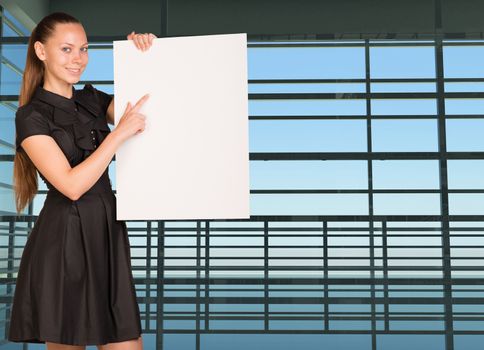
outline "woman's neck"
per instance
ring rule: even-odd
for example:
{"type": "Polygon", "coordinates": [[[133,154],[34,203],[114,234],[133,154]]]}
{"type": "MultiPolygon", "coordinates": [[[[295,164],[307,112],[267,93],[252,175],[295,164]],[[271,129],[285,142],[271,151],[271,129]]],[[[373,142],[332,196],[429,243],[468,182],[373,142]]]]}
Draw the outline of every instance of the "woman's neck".
{"type": "Polygon", "coordinates": [[[46,76],[44,79],[43,89],[44,87],[44,89],[62,96],[68,98],[72,98],[72,84],[67,83],[52,79],[50,79],[46,76]]]}

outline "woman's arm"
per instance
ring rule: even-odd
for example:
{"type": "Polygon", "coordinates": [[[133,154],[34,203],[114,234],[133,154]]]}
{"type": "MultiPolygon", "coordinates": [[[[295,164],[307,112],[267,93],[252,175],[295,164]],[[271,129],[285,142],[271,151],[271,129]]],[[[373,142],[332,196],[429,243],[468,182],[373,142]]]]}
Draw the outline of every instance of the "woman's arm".
{"type": "Polygon", "coordinates": [[[21,145],[36,167],[55,188],[73,201],[77,200],[96,183],[110,163],[118,147],[128,138],[144,130],[145,124],[145,116],[139,113],[139,109],[149,96],[145,94],[137,103],[134,107],[129,104],[116,129],[109,133],[97,149],[88,157],[82,162],[72,169],[64,154],[55,141],[51,136],[43,135],[35,135],[27,137],[22,141],[21,145]]]}
{"type": "Polygon", "coordinates": [[[44,135],[36,135],[28,137],[20,144],[36,167],[53,186],[67,197],[74,201],[78,199],[97,182],[108,166],[121,142],[117,134],[113,130],[104,140],[94,153],[89,156],[81,163],[72,169],[64,154],[52,137],[44,135]]]}
{"type": "MultiPolygon", "coordinates": [[[[148,50],[152,46],[153,40],[157,36],[151,33],[140,34],[133,31],[127,35],[127,40],[133,40],[133,42],[138,49],[144,51],[148,50]]],[[[114,125],[114,98],[113,98],[107,109],[106,118],[108,123],[114,125]]]]}

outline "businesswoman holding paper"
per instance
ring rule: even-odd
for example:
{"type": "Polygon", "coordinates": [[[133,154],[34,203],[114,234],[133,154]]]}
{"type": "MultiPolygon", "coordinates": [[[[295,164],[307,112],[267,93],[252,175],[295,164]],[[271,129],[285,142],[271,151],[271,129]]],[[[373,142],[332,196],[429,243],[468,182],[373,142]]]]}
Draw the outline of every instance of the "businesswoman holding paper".
{"type": "MultiPolygon", "coordinates": [[[[33,198],[37,190],[37,171],[49,189],[42,209],[32,231],[28,237],[21,259],[11,313],[8,340],[18,342],[46,343],[48,349],[83,349],[87,345],[97,345],[99,349],[142,349],[140,317],[130,263],[130,248],[125,222],[116,220],[116,204],[108,173],[108,167],[117,149],[123,142],[144,130],[146,117],[139,112],[146,99],[146,95],[133,105],[129,104],[112,133],[106,123],[114,123],[114,100],[107,94],[87,84],[82,90],[74,89],[88,63],[88,46],[85,31],[78,20],[64,13],[54,13],[42,19],[31,34],[16,118],[16,151],[14,161],[14,182],[17,212],[21,211],[33,198]]],[[[142,52],[150,47],[155,36],[151,34],[137,34],[133,32],[127,36],[142,52]]]]}

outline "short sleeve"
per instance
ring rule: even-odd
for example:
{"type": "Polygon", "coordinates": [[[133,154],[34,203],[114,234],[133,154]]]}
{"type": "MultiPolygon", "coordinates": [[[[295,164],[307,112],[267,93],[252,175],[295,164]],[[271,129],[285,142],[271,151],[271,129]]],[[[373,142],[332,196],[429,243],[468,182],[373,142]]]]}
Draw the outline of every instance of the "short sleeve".
{"type": "Polygon", "coordinates": [[[25,108],[20,107],[17,111],[15,119],[16,135],[16,149],[19,150],[22,141],[26,138],[30,136],[37,135],[46,135],[50,136],[50,127],[47,118],[37,111],[36,111],[29,107],[25,108]]]}
{"type": "Polygon", "coordinates": [[[92,91],[96,99],[96,101],[100,108],[104,115],[105,114],[106,114],[108,108],[110,103],[111,103],[113,97],[103,91],[99,90],[95,88],[90,84],[86,84],[86,88],[92,91]]]}

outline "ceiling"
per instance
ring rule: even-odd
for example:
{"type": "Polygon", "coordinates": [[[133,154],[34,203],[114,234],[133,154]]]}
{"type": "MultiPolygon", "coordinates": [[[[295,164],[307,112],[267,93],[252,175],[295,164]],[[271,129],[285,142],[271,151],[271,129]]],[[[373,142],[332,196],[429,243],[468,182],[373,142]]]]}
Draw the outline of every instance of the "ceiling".
{"type": "Polygon", "coordinates": [[[481,38],[484,31],[484,1],[480,0],[302,0],[295,1],[283,0],[142,0],[134,1],[116,0],[0,0],[0,4],[9,10],[31,28],[46,14],[56,11],[63,11],[71,14],[80,19],[84,25],[89,36],[124,36],[133,30],[140,32],[152,32],[160,36],[197,35],[227,33],[248,33],[251,37],[267,38],[357,38],[361,37],[380,38],[409,38],[433,36],[441,33],[450,38],[481,38]]]}

